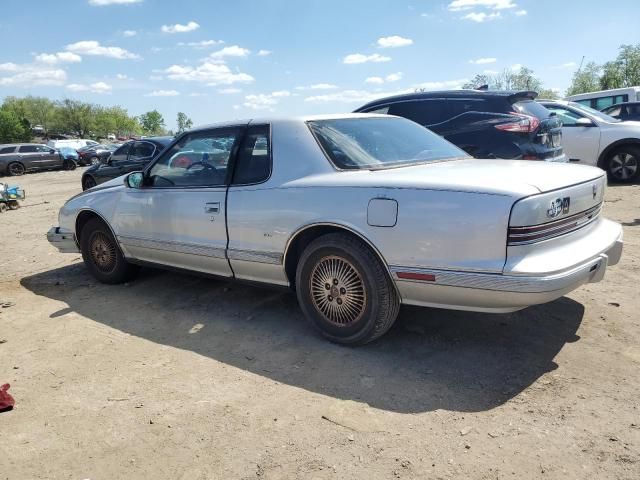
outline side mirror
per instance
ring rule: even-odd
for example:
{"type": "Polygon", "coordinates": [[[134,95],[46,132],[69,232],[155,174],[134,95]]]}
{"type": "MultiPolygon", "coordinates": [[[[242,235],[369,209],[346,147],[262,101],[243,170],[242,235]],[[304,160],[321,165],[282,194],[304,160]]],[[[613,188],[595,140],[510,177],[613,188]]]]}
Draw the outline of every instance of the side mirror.
{"type": "Polygon", "coordinates": [[[130,188],[138,189],[142,187],[144,180],[144,176],[143,172],[133,172],[125,177],[124,182],[127,187],[130,188]]]}
{"type": "Polygon", "coordinates": [[[594,124],[590,119],[583,117],[578,119],[577,119],[575,123],[576,126],[585,127],[592,127],[595,125],[594,124]]]}

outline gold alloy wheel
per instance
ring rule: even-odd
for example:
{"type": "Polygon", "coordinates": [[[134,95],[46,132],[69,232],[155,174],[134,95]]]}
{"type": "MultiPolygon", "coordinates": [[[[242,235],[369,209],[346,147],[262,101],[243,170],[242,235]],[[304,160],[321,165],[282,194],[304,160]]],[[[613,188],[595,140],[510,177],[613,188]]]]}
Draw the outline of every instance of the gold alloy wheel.
{"type": "Polygon", "coordinates": [[[340,256],[329,256],[321,259],[315,266],[310,277],[310,288],[312,301],[316,309],[330,322],[338,326],[348,326],[358,321],[363,315],[366,305],[366,291],[361,274],[350,262],[340,256]]]}
{"type": "Polygon", "coordinates": [[[106,235],[101,232],[96,232],[91,239],[90,254],[92,259],[96,267],[103,273],[110,273],[115,268],[116,262],[116,247],[106,235]]]}

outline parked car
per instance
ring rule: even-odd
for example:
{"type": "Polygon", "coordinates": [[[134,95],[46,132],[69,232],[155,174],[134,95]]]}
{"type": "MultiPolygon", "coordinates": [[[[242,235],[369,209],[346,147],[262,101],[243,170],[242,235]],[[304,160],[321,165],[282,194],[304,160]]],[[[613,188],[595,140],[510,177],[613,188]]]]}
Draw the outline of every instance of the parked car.
{"type": "Polygon", "coordinates": [[[406,119],[386,115],[344,115],[222,123],[185,132],[141,172],[134,172],[73,197],[59,211],[59,225],[48,232],[48,240],[63,252],[81,251],[87,269],[102,283],[121,283],[132,277],[139,265],[148,264],[185,269],[227,278],[294,287],[304,314],[330,340],[347,344],[363,344],[383,335],[394,323],[401,303],[452,309],[494,312],[510,312],[556,299],[585,283],[601,281],[608,265],[617,264],[622,252],[622,226],[602,217],[605,176],[601,169],[584,166],[503,160],[475,160],[441,137],[406,119]]]}
{"type": "Polygon", "coordinates": [[[77,164],[79,159],[79,155],[77,151],[74,149],[70,147],[61,147],[57,149],[59,150],[58,151],[63,158],[63,159],[67,160],[71,160],[75,162],[77,164]]]}
{"type": "Polygon", "coordinates": [[[34,144],[25,143],[21,144],[10,144],[0,145],[0,173],[15,176],[22,175],[28,171],[32,171],[59,168],[74,169],[76,166],[75,162],[65,159],[56,149],[40,144],[34,144]]]}
{"type": "Polygon", "coordinates": [[[79,163],[83,165],[98,165],[107,161],[110,156],[118,147],[108,144],[98,144],[84,147],[78,149],[79,163]]]}
{"type": "Polygon", "coordinates": [[[612,105],[625,102],[633,102],[640,101],[640,86],[628,87],[591,92],[569,96],[565,100],[572,101],[597,110],[601,110],[612,105]]]}
{"type": "Polygon", "coordinates": [[[550,115],[548,111],[534,100],[538,93],[527,91],[454,90],[448,91],[415,93],[379,99],[360,107],[356,112],[382,113],[404,117],[419,123],[445,138],[476,158],[495,158],[558,161],[562,162],[566,161],[561,144],[561,130],[559,121],[550,115]]]}
{"type": "Polygon", "coordinates": [[[578,103],[559,100],[541,102],[563,122],[563,143],[565,151],[570,161],[597,166],[607,171],[610,180],[617,182],[630,182],[635,180],[640,172],[640,123],[634,122],[623,122],[584,105],[578,103]]]}
{"type": "Polygon", "coordinates": [[[603,109],[601,111],[606,114],[622,121],[640,121],[640,102],[628,102],[624,103],[620,103],[603,109]]]}
{"type": "Polygon", "coordinates": [[[84,191],[95,186],[122,175],[137,170],[141,170],[159,153],[170,144],[174,137],[167,136],[165,137],[148,137],[143,140],[127,142],[111,153],[106,164],[94,164],[87,169],[83,174],[81,178],[81,184],[84,191]]]}
{"type": "Polygon", "coordinates": [[[52,139],[47,142],[47,145],[53,148],[68,147],[78,149],[87,146],[96,145],[99,143],[92,140],[82,139],[68,139],[54,140],[52,139]]]}

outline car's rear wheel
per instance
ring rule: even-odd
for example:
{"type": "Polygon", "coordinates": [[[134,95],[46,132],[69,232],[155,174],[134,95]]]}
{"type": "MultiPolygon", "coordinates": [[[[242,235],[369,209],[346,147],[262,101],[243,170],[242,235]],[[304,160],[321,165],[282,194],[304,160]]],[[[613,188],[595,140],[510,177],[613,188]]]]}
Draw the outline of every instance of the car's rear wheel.
{"type": "Polygon", "coordinates": [[[137,272],[139,267],[126,261],[116,241],[107,225],[96,217],[87,222],[80,233],[80,240],[82,256],[85,264],[92,275],[101,282],[109,284],[115,284],[122,283],[132,278],[137,272]]]}
{"type": "Polygon", "coordinates": [[[8,208],[6,204],[4,203],[0,203],[0,213],[2,213],[6,212],[8,208]]]}
{"type": "Polygon", "coordinates": [[[609,157],[607,164],[607,171],[609,179],[614,182],[623,183],[628,183],[634,181],[640,173],[640,148],[633,146],[624,146],[615,150],[609,157]]]}
{"type": "Polygon", "coordinates": [[[97,184],[95,180],[92,176],[88,175],[83,178],[82,183],[83,190],[87,190],[91,188],[96,186],[97,184]]]}
{"type": "Polygon", "coordinates": [[[298,264],[296,276],[296,287],[299,303],[305,315],[324,336],[334,342],[352,345],[364,344],[374,340],[388,331],[397,317],[400,305],[400,300],[383,264],[365,243],[350,234],[333,233],[322,236],[310,243],[304,251],[298,264]]]}
{"type": "Polygon", "coordinates": [[[20,176],[24,174],[26,170],[24,165],[22,163],[18,162],[13,162],[8,165],[7,169],[7,173],[11,176],[20,176]]]}
{"type": "Polygon", "coordinates": [[[94,156],[90,158],[90,164],[93,165],[99,165],[101,163],[99,157],[95,156],[94,156]]]}
{"type": "Polygon", "coordinates": [[[65,159],[63,162],[63,169],[68,171],[75,170],[77,166],[76,162],[74,160],[70,159],[65,159]]]}

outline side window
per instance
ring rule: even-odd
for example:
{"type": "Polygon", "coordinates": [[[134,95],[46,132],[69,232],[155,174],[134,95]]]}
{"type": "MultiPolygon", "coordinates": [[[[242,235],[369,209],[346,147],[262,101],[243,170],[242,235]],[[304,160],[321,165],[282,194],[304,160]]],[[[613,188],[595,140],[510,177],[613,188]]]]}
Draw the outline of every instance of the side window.
{"type": "Polygon", "coordinates": [[[375,108],[377,109],[367,111],[367,113],[378,114],[388,114],[389,112],[390,107],[388,106],[383,106],[385,107],[375,108]]]}
{"type": "Polygon", "coordinates": [[[132,160],[138,160],[151,157],[155,150],[155,146],[148,142],[135,142],[132,147],[129,153],[129,158],[132,160]]]}
{"type": "Polygon", "coordinates": [[[129,150],[132,145],[131,141],[130,143],[126,143],[115,150],[112,154],[112,158],[115,160],[126,160],[129,150]]]}
{"type": "Polygon", "coordinates": [[[428,100],[410,101],[397,103],[390,106],[389,112],[390,114],[404,117],[422,125],[427,126],[437,124],[447,120],[450,116],[444,99],[430,99],[428,100]]]}
{"type": "Polygon", "coordinates": [[[0,155],[5,154],[9,154],[14,153],[15,149],[15,147],[6,147],[0,149],[0,155]]]}
{"type": "Polygon", "coordinates": [[[622,112],[621,113],[622,107],[620,106],[616,106],[618,107],[613,107],[609,109],[608,108],[606,113],[611,116],[618,118],[620,117],[622,112]]]}
{"type": "Polygon", "coordinates": [[[226,184],[227,171],[228,163],[238,139],[240,132],[238,128],[201,132],[194,132],[183,137],[169,149],[164,152],[149,172],[150,184],[155,187],[175,187],[221,186],[226,184]]]}
{"type": "Polygon", "coordinates": [[[37,151],[41,153],[50,153],[50,147],[49,147],[42,145],[36,147],[37,151]]]}
{"type": "Polygon", "coordinates": [[[583,118],[582,116],[569,110],[560,107],[552,106],[545,106],[550,112],[555,113],[562,123],[562,126],[575,126],[577,119],[583,118]]]}
{"type": "Polygon", "coordinates": [[[268,124],[263,126],[253,126],[248,129],[240,146],[239,150],[232,183],[236,185],[261,183],[265,181],[269,178],[271,171],[271,154],[269,128],[268,124]]]}
{"type": "Polygon", "coordinates": [[[449,101],[450,117],[455,117],[468,112],[486,112],[488,109],[486,100],[481,99],[453,99],[449,101]]]}
{"type": "Polygon", "coordinates": [[[38,147],[35,145],[26,145],[24,146],[20,146],[19,148],[19,152],[22,153],[34,153],[38,151],[38,147]]]}

